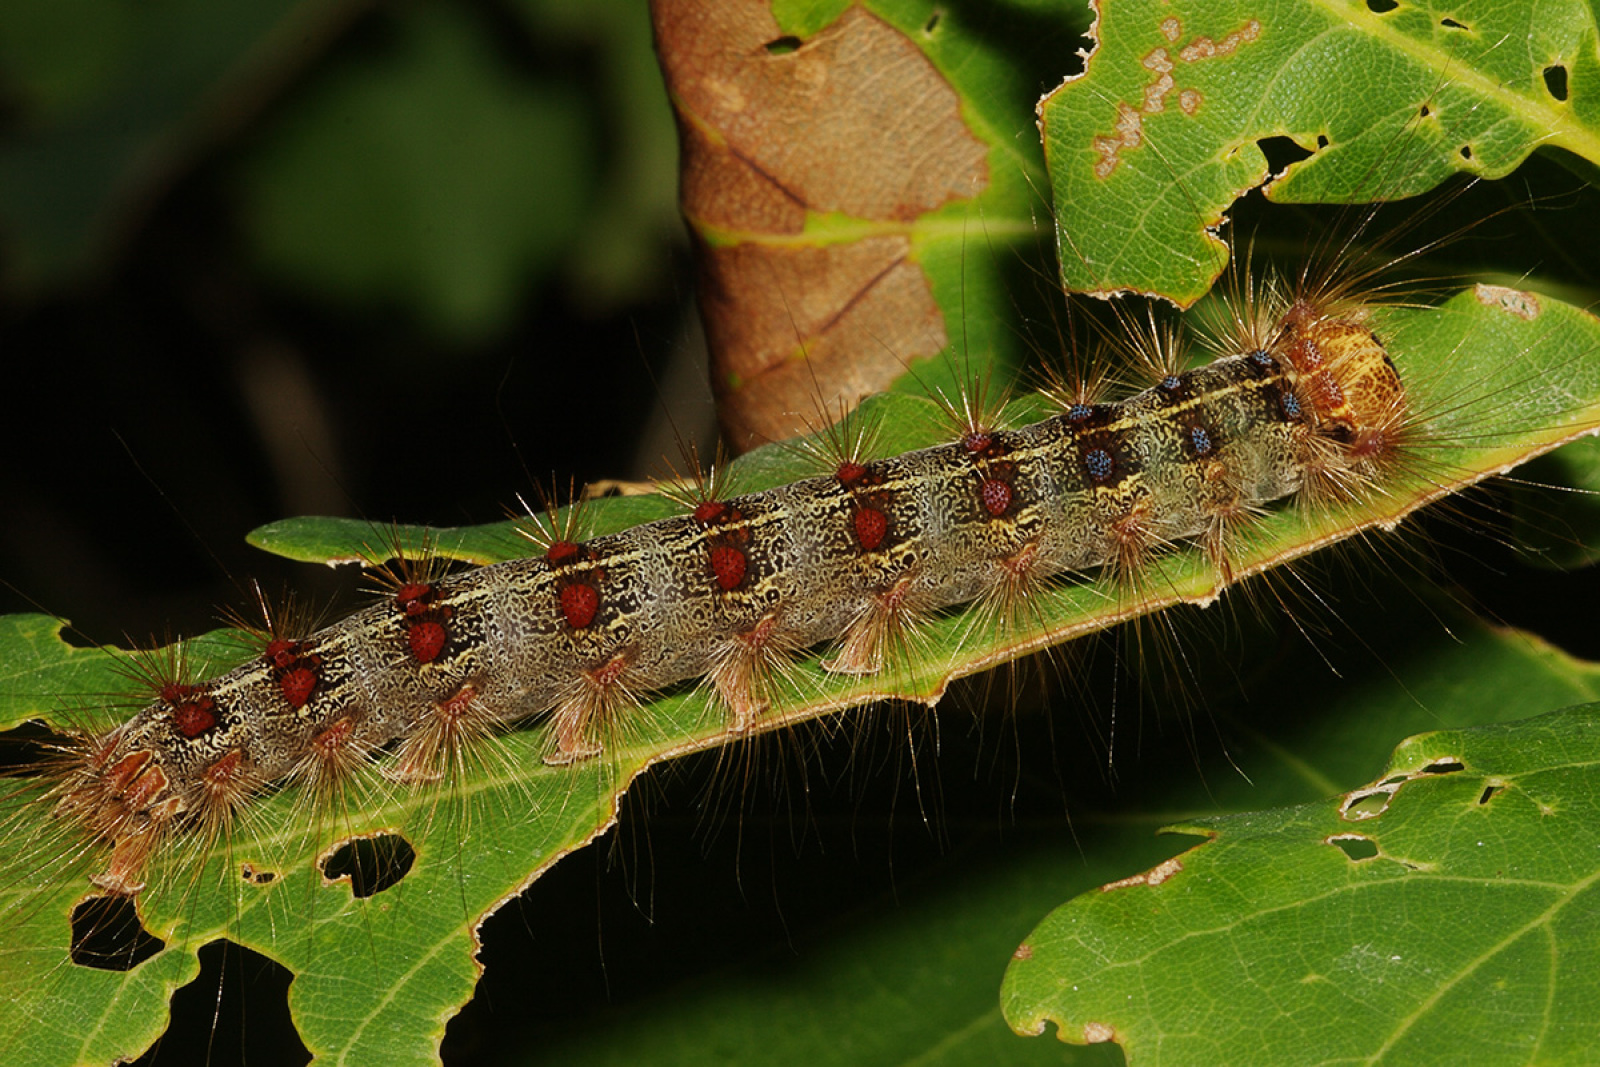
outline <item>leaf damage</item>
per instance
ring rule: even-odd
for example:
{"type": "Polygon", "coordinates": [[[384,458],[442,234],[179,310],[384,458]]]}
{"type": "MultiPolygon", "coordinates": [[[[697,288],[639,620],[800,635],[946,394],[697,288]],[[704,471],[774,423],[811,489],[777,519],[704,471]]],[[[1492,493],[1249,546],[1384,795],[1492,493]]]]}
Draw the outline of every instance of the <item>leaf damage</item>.
{"type": "Polygon", "coordinates": [[[1595,725],[1600,705],[1590,703],[1526,720],[1419,734],[1398,746],[1382,779],[1341,799],[1195,820],[1176,829],[1212,837],[1186,855],[1192,881],[1155,909],[1136,896],[1090,891],[1063,905],[1028,937],[1033,953],[1011,961],[1002,998],[1008,1022],[1019,1034],[1039,1034],[1052,1022],[1063,1041],[1090,1043],[1111,1036],[1139,1062],[1235,1062],[1264,1056],[1273,1062],[1392,1061],[1450,1058],[1506,1064],[1581,1059],[1595,1038],[1586,1008],[1595,996],[1596,971],[1585,953],[1596,885],[1595,725]],[[1410,799],[1388,815],[1382,835],[1339,828],[1351,797],[1390,799],[1404,789],[1410,799]],[[1485,1002],[1493,1002],[1501,1045],[1491,1048],[1479,1023],[1485,1002]],[[1536,780],[1543,798],[1498,799],[1504,790],[1536,780]],[[1322,1031],[1329,1017],[1346,1024],[1332,1037],[1322,1031]],[[1364,992],[1358,1003],[1351,1000],[1352,981],[1364,992]],[[1227,1016],[1227,1025],[1195,1024],[1227,1016]],[[1344,856],[1329,863],[1331,846],[1344,856]]]}
{"type": "Polygon", "coordinates": [[[1138,886],[1153,887],[1159,886],[1184,869],[1179,859],[1174,857],[1140,874],[1108,883],[1100,887],[1100,891],[1105,892],[1138,886]]]}
{"type": "Polygon", "coordinates": [[[1387,811],[1403,787],[1415,780],[1455,773],[1465,769],[1465,765],[1459,758],[1452,756],[1440,756],[1413,771],[1400,774],[1389,774],[1379,781],[1363,786],[1344,795],[1339,808],[1340,818],[1349,821],[1360,821],[1379,817],[1387,811]]]}
{"type": "MultiPolygon", "coordinates": [[[[1139,148],[1144,142],[1143,123],[1145,117],[1167,110],[1167,99],[1176,89],[1178,109],[1190,118],[1197,114],[1204,98],[1200,89],[1191,86],[1179,87],[1174,74],[1180,63],[1189,64],[1231,55],[1243,45],[1256,41],[1261,33],[1261,21],[1252,18],[1219,39],[1200,34],[1186,45],[1176,47],[1183,31],[1181,19],[1169,15],[1160,21],[1160,34],[1176,48],[1176,54],[1166,46],[1155,46],[1142,57],[1141,66],[1151,72],[1151,78],[1143,87],[1140,104],[1137,108],[1124,101],[1115,102],[1116,117],[1110,134],[1095,135],[1091,143],[1098,160],[1094,167],[1094,176],[1103,181],[1111,176],[1122,161],[1122,151],[1139,148]]],[[[1087,68],[1084,73],[1067,79],[1069,83],[1088,74],[1087,68]]],[[[1053,93],[1041,102],[1041,108],[1052,97],[1053,93]]]]}
{"type": "Polygon", "coordinates": [[[1542,312],[1542,307],[1538,296],[1532,292],[1501,286],[1481,283],[1474,286],[1474,295],[1484,306],[1500,310],[1531,322],[1538,318],[1542,312]]]}

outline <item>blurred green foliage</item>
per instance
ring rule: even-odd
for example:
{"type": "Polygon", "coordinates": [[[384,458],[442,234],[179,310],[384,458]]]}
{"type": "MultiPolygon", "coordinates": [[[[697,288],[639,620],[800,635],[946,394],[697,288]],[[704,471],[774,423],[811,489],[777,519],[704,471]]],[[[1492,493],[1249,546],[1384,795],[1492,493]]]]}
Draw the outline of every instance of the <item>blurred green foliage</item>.
{"type": "Polygon", "coordinates": [[[674,232],[675,138],[654,60],[645,5],[626,0],[462,4],[425,0],[378,7],[346,0],[243,0],[222,5],[195,0],[10,0],[0,7],[0,234],[6,295],[41,297],[112,269],[153,207],[193,170],[220,160],[216,179],[250,263],[284,291],[328,307],[399,314],[442,338],[480,341],[508,330],[533,287],[560,276],[592,306],[627,301],[660,280],[661,249],[674,232]]]}
{"type": "Polygon", "coordinates": [[[0,357],[28,371],[0,432],[0,448],[28,459],[1,469],[0,576],[6,609],[57,611],[99,641],[208,626],[217,603],[238,601],[242,575],[278,582],[238,535],[289,513],[353,514],[440,523],[492,520],[535,480],[645,475],[632,434],[597,438],[552,415],[552,397],[582,397],[580,425],[642,425],[658,398],[642,366],[663,370],[678,354],[687,307],[684,231],[676,211],[677,136],[653,52],[649,12],[642,0],[5,0],[0,3],[0,357]]]}

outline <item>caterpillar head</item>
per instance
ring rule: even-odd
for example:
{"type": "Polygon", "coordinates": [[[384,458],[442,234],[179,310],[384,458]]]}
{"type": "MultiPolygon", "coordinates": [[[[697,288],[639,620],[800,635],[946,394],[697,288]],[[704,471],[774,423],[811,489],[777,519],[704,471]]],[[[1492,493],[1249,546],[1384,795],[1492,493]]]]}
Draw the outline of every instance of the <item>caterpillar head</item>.
{"type": "Polygon", "coordinates": [[[1274,349],[1291,369],[1297,394],[1311,407],[1318,432],[1347,446],[1352,459],[1377,458],[1395,449],[1395,435],[1405,423],[1405,392],[1394,365],[1384,345],[1360,315],[1324,314],[1303,300],[1292,305],[1284,319],[1274,349]]]}

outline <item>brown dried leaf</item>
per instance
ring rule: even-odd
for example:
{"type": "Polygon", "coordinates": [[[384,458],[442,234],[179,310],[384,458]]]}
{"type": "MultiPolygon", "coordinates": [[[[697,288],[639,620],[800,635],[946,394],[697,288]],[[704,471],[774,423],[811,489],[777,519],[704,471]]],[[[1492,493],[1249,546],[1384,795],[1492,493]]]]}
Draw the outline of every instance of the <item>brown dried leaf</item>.
{"type": "Polygon", "coordinates": [[[788,40],[764,3],[705,0],[654,0],[657,47],[678,116],[683,151],[682,208],[701,248],[700,291],[724,430],[737,450],[800,433],[820,400],[829,411],[886,388],[914,358],[936,354],[948,343],[942,314],[913,252],[912,231],[919,217],[953,200],[974,196],[988,184],[987,147],[966,128],[958,94],[909,37],[857,6],[805,41],[788,40]],[[845,216],[827,219],[826,233],[814,224],[819,215],[845,216]]]}

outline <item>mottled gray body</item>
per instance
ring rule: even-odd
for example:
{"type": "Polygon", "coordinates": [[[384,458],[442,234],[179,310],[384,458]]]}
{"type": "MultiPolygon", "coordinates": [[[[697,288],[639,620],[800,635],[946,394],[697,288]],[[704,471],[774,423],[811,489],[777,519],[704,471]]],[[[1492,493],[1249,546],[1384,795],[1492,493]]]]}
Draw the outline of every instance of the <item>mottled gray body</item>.
{"type": "Polygon", "coordinates": [[[102,740],[62,804],[120,848],[105,883],[129,890],[157,831],[206,818],[291,774],[316,781],[315,769],[399,743],[399,774],[425,776],[433,769],[406,755],[417,736],[439,739],[466,715],[493,723],[550,715],[556,760],[576,759],[596,751],[598,718],[617,710],[617,693],[639,694],[707,675],[729,708],[731,729],[743,729],[762,710],[757,677],[763,656],[839,639],[835,670],[869,673],[880,664],[883,636],[894,620],[971,601],[1002,584],[1121,565],[1174,540],[1211,538],[1232,518],[1299,490],[1308,440],[1328,429],[1302,393],[1300,362],[1261,353],[1219,359],[1115,404],[1082,405],[1015,431],[969,432],[959,441],[839,470],[574,545],[559,541],[545,554],[412,585],[381,602],[199,686],[169,686],[158,700],[102,740]]]}

